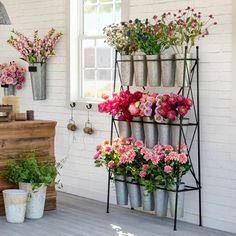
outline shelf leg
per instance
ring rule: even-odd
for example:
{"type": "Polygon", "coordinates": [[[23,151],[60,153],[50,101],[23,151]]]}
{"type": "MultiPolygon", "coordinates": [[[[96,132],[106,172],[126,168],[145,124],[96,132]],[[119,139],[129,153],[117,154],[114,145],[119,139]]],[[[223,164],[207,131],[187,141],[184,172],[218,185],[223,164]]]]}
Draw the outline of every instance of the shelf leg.
{"type": "Polygon", "coordinates": [[[108,175],[108,181],[107,196],[107,208],[106,213],[109,213],[110,201],[110,170],[109,168],[108,175]]]}
{"type": "Polygon", "coordinates": [[[179,184],[177,181],[176,186],[176,190],[175,203],[175,207],[174,222],[174,231],[177,231],[177,220],[178,206],[178,196],[179,184]]]}

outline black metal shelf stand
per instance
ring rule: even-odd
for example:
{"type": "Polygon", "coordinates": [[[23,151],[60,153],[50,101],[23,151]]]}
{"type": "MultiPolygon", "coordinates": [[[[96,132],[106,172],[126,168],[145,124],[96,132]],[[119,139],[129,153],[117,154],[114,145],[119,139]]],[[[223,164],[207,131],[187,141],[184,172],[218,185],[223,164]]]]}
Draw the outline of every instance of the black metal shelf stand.
{"type": "MultiPolygon", "coordinates": [[[[180,126],[179,139],[179,153],[180,151],[180,145],[184,142],[187,146],[187,156],[191,166],[190,172],[195,182],[195,186],[184,185],[186,186],[183,190],[179,190],[179,185],[181,180],[177,179],[176,186],[176,190],[170,190],[163,187],[156,187],[164,190],[172,191],[176,193],[175,198],[175,214],[173,219],[174,223],[173,231],[177,231],[177,225],[178,193],[181,192],[198,191],[198,208],[199,226],[202,226],[202,215],[201,192],[201,156],[200,123],[200,115],[199,110],[200,106],[199,95],[199,47],[196,47],[196,58],[187,58],[188,47],[185,47],[184,59],[168,59],[171,61],[183,60],[184,64],[183,81],[183,86],[179,89],[178,94],[192,99],[193,105],[194,121],[188,124],[183,124],[183,118],[180,118],[180,124],[163,123],[159,123],[155,122],[155,124],[169,125],[180,126]],[[197,165],[198,166],[194,167],[191,157],[191,152],[194,141],[198,142],[197,143],[197,165]],[[190,126],[194,128],[192,133],[191,140],[188,142],[183,130],[183,126],[190,126]],[[196,88],[194,89],[192,88],[195,73],[196,75],[196,88]],[[189,69],[187,62],[192,60],[192,65],[189,69]],[[188,87],[184,87],[186,79],[190,85],[188,87]],[[198,169],[196,174],[195,169],[198,169]]],[[[118,58],[118,51],[115,54],[114,80],[113,83],[113,92],[117,91],[116,90],[116,80],[118,76],[121,83],[121,73],[119,63],[123,61],[118,58]]],[[[109,213],[110,203],[110,183],[114,178],[112,175],[110,168],[108,171],[107,202],[107,207],[106,212],[109,213]]],[[[110,140],[112,143],[114,128],[119,138],[119,133],[116,124],[117,118],[112,116],[111,121],[111,127],[110,140]]],[[[133,122],[137,122],[148,123],[143,121],[131,121],[133,122]]],[[[124,90],[124,86],[121,85],[120,90],[124,90]]],[[[115,180],[117,181],[131,183],[127,181],[115,180]]],[[[162,61],[161,58],[154,61],[162,61]]],[[[163,61],[169,60],[165,58],[163,61]]],[[[127,86],[128,91],[130,86],[127,86]]]]}

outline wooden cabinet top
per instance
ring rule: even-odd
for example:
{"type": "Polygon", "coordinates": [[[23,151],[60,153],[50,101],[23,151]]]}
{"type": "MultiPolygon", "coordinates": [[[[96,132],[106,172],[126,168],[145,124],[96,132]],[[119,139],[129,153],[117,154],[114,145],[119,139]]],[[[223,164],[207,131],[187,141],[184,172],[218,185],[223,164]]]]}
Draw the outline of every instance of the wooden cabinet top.
{"type": "Polygon", "coordinates": [[[0,139],[8,139],[25,138],[54,137],[55,135],[55,127],[57,123],[56,121],[36,120],[32,121],[22,121],[4,122],[0,122],[0,139]]]}

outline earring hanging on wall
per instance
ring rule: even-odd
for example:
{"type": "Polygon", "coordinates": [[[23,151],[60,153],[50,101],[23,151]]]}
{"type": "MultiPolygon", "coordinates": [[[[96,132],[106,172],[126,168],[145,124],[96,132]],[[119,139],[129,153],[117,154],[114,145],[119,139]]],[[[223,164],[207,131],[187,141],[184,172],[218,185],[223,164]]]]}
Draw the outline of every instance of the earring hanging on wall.
{"type": "Polygon", "coordinates": [[[67,129],[74,132],[75,131],[77,130],[77,127],[75,123],[73,115],[74,109],[76,105],[74,101],[73,103],[70,104],[71,110],[71,119],[70,117],[69,122],[67,126],[67,129]]]}
{"type": "Polygon", "coordinates": [[[94,131],[94,129],[92,127],[92,123],[90,122],[89,115],[90,109],[92,108],[92,104],[88,104],[87,106],[86,104],[86,107],[88,111],[88,120],[89,121],[85,122],[85,126],[83,130],[84,132],[85,133],[91,135],[94,131]]]}

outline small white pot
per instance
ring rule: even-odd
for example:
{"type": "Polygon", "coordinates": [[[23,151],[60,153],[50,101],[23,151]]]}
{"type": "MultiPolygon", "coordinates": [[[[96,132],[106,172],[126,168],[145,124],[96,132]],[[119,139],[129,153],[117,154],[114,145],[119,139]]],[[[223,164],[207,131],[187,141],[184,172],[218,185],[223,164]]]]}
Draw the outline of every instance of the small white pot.
{"type": "Polygon", "coordinates": [[[26,218],[31,219],[39,219],[43,217],[45,202],[46,196],[46,192],[47,186],[43,185],[37,189],[33,190],[32,189],[32,185],[29,183],[19,183],[19,188],[26,191],[28,194],[27,206],[26,211],[26,218]]]}
{"type": "Polygon", "coordinates": [[[17,189],[10,189],[8,190],[3,190],[3,195],[5,207],[6,218],[9,223],[23,223],[25,218],[26,208],[27,197],[28,195],[26,191],[17,189]]]}

